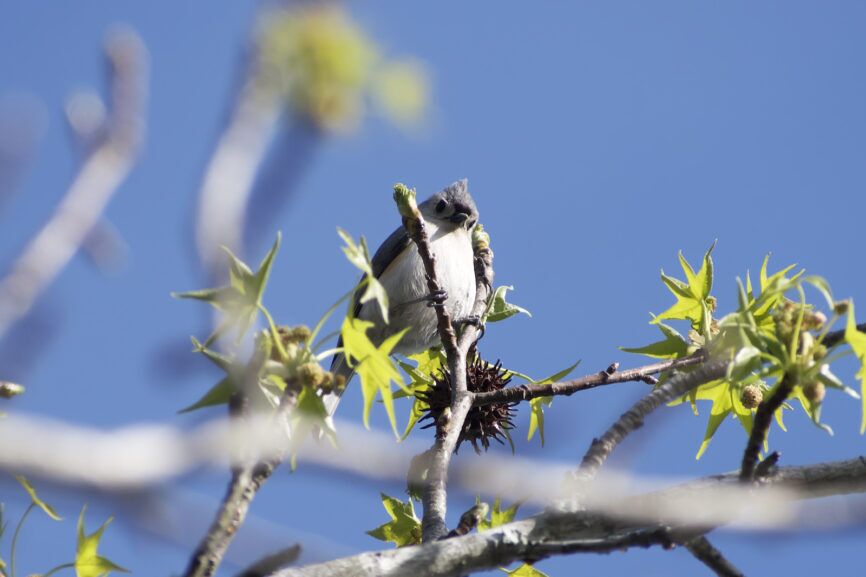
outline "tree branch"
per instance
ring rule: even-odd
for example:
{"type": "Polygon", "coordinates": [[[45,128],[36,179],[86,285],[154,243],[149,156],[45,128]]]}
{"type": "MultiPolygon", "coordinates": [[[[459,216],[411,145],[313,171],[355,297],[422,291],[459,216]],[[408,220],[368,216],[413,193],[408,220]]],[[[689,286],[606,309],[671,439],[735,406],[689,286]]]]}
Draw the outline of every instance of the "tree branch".
{"type": "Polygon", "coordinates": [[[138,34],[129,28],[120,28],[109,34],[105,48],[108,63],[111,98],[111,115],[106,134],[86,159],[51,218],[25,248],[5,278],[0,281],[0,336],[29,311],[35,302],[73,257],[99,220],[110,199],[130,172],[143,140],[145,104],[147,89],[147,52],[138,34]]]}
{"type": "Polygon", "coordinates": [[[755,414],[751,432],[743,455],[740,472],[740,481],[745,482],[752,482],[755,477],[755,471],[759,461],[761,449],[766,439],[768,431],[771,425],[774,413],[780,408],[791,393],[796,383],[796,379],[787,373],[781,380],[772,395],[767,399],[760,403],[755,414]]]}
{"type": "MultiPolygon", "coordinates": [[[[320,564],[288,569],[275,573],[274,577],[355,577],[374,576],[455,577],[521,560],[535,561],[554,555],[582,552],[604,552],[628,548],[671,544],[668,528],[657,523],[630,524],[586,511],[568,512],[550,511],[531,518],[506,524],[487,531],[410,547],[365,553],[320,564]]],[[[764,485],[753,490],[752,497],[757,504],[771,487],[789,489],[791,498],[801,499],[866,492],[866,458],[861,458],[808,466],[783,468],[764,485]]],[[[675,499],[683,495],[705,494],[709,499],[722,486],[739,484],[735,473],[704,478],[663,491],[634,497],[629,504],[648,506],[661,499],[675,499]]]]}
{"type": "Polygon", "coordinates": [[[643,425],[643,419],[660,406],[675,399],[700,385],[725,376],[729,360],[713,360],[703,364],[690,373],[679,373],[641,399],[620,417],[601,437],[593,440],[589,449],[584,456],[575,477],[580,481],[592,479],[607,458],[625,437],[643,425]]]}
{"type": "Polygon", "coordinates": [[[700,536],[689,541],[684,544],[685,548],[697,559],[703,563],[719,577],[744,577],[743,573],[738,570],[719,550],[708,541],[706,537],[700,536]]]}
{"type": "MultiPolygon", "coordinates": [[[[444,304],[435,306],[437,317],[437,328],[447,357],[452,385],[452,401],[447,421],[437,425],[437,438],[427,457],[429,467],[422,495],[423,512],[422,521],[422,537],[425,542],[436,540],[448,534],[445,518],[447,506],[446,484],[450,459],[458,443],[463,424],[472,406],[474,394],[467,390],[466,371],[468,351],[477,339],[478,327],[467,325],[458,340],[448,311],[444,304]]],[[[416,245],[425,269],[428,288],[431,294],[441,291],[435,266],[436,258],[430,248],[425,222],[416,204],[415,191],[399,183],[394,190],[394,196],[407,233],[416,245]]],[[[486,305],[492,283],[492,252],[484,241],[483,245],[473,246],[476,283],[476,295],[471,314],[480,316],[486,305]]]]}
{"type": "Polygon", "coordinates": [[[610,373],[602,371],[576,379],[561,382],[538,385],[531,385],[511,387],[491,392],[475,393],[474,406],[479,406],[497,403],[508,403],[524,401],[539,397],[563,395],[568,396],[577,392],[605,385],[634,381],[641,381],[646,382],[653,375],[666,371],[704,363],[707,358],[703,352],[699,352],[684,358],[659,362],[632,369],[610,373]]]}
{"type": "MultiPolygon", "coordinates": [[[[183,577],[209,577],[215,574],[231,542],[245,520],[250,504],[260,488],[269,478],[285,457],[285,450],[281,450],[274,455],[264,459],[256,457],[248,459],[232,469],[232,476],[225,496],[213,522],[192,556],[183,577]]],[[[297,403],[300,388],[295,380],[288,380],[285,392],[274,415],[274,421],[278,426],[285,421],[297,403]]],[[[230,411],[234,419],[243,418],[246,408],[247,396],[242,392],[238,392],[230,405],[230,411]]],[[[257,379],[260,364],[254,361],[250,365],[246,381],[257,379]]],[[[242,390],[251,384],[246,383],[242,390]]],[[[260,359],[262,363],[267,359],[260,359]]]]}

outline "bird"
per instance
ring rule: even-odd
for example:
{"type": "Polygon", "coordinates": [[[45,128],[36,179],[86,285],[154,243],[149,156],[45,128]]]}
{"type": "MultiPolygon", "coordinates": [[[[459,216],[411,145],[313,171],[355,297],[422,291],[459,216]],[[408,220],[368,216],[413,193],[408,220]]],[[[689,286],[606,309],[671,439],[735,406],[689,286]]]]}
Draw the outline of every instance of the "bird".
{"type": "MultiPolygon", "coordinates": [[[[461,179],[438,191],[417,206],[425,221],[431,250],[436,257],[436,276],[442,290],[441,294],[429,294],[425,269],[415,244],[409,237],[403,226],[398,227],[377,249],[372,259],[372,272],[387,291],[389,304],[388,311],[389,322],[385,323],[378,301],[374,299],[361,304],[360,299],[361,291],[356,291],[354,298],[354,318],[374,322],[366,334],[377,347],[390,336],[409,328],[391,352],[406,356],[422,352],[440,343],[437,327],[437,316],[433,304],[442,303],[456,322],[471,321],[470,314],[476,294],[472,241],[472,232],[479,219],[477,207],[469,192],[467,179],[461,179]]],[[[345,377],[347,386],[354,373],[342,352],[333,357],[330,370],[336,376],[345,377]]],[[[329,415],[333,415],[344,389],[325,396],[324,403],[329,415]]],[[[338,348],[343,345],[340,338],[338,348]]]]}

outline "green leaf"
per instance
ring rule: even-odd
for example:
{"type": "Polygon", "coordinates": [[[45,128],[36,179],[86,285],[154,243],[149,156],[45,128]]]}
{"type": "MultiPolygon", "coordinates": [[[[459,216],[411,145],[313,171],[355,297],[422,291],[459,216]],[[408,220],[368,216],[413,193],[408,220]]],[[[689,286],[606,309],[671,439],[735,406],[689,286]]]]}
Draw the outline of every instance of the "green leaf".
{"type": "Polygon", "coordinates": [[[702,398],[705,400],[712,400],[713,403],[710,416],[702,443],[695,458],[699,460],[707,448],[709,443],[723,421],[731,414],[733,407],[728,383],[725,383],[720,386],[716,386],[707,391],[707,395],[702,398]]]}
{"type": "Polygon", "coordinates": [[[342,249],[350,263],[359,269],[364,275],[356,290],[360,291],[361,287],[366,287],[360,298],[360,303],[365,303],[371,300],[377,301],[384,321],[387,325],[388,319],[389,304],[387,292],[378,280],[374,277],[370,255],[366,242],[363,236],[357,244],[348,232],[338,227],[337,232],[346,245],[342,249]]]}
{"type": "MultiPolygon", "coordinates": [[[[497,496],[494,501],[493,506],[490,512],[490,519],[482,519],[478,524],[478,531],[482,531],[494,528],[513,521],[515,517],[520,504],[519,502],[514,504],[504,510],[501,509],[501,499],[497,496]]],[[[476,502],[480,503],[480,497],[476,497],[476,502]]]]}
{"type": "Polygon", "coordinates": [[[504,568],[500,568],[500,570],[513,577],[547,577],[549,576],[526,562],[515,569],[510,571],[504,568]]]}
{"type": "Polygon", "coordinates": [[[421,524],[414,511],[414,507],[411,498],[405,503],[398,499],[386,495],[381,493],[382,504],[392,520],[366,533],[379,540],[393,543],[398,547],[419,544],[421,540],[421,524]]]}
{"type": "Polygon", "coordinates": [[[492,297],[483,316],[484,320],[490,322],[497,322],[503,320],[520,313],[525,314],[530,317],[532,316],[528,310],[510,303],[506,302],[506,294],[508,290],[513,290],[514,286],[501,286],[496,288],[492,297]]]}
{"type": "Polygon", "coordinates": [[[860,434],[866,433],[866,334],[857,329],[856,324],[853,301],[849,301],[848,314],[845,331],[845,339],[860,362],[860,368],[856,376],[861,382],[861,388],[862,410],[860,434]]]}
{"type": "MultiPolygon", "coordinates": [[[[544,434],[544,408],[551,406],[554,397],[538,397],[530,400],[531,413],[527,440],[531,440],[537,430],[543,447],[545,441],[544,434]]],[[[568,375],[582,362],[579,360],[566,368],[543,379],[537,381],[529,379],[533,384],[548,384],[559,381],[568,375]]]]}
{"type": "Polygon", "coordinates": [[[18,481],[30,497],[32,503],[39,508],[52,519],[56,521],[61,521],[62,519],[53,507],[42,500],[38,497],[34,488],[30,482],[22,475],[15,475],[16,480],[18,481]]]}
{"type": "Polygon", "coordinates": [[[546,397],[537,397],[530,400],[530,405],[531,409],[527,440],[531,440],[537,430],[543,447],[545,442],[544,431],[544,407],[550,407],[553,400],[552,396],[546,397]]]}
{"type": "Polygon", "coordinates": [[[235,390],[234,380],[229,377],[225,377],[208,390],[198,401],[178,411],[179,414],[191,412],[202,408],[227,404],[235,390]]]}
{"type": "Polygon", "coordinates": [[[633,348],[619,347],[624,352],[640,354],[654,358],[671,359],[676,359],[688,355],[688,344],[682,336],[673,328],[661,322],[656,323],[663,335],[665,339],[643,347],[633,348]]]}
{"type": "Polygon", "coordinates": [[[201,347],[207,347],[226,332],[234,328],[236,332],[236,342],[240,341],[253,325],[260,309],[264,308],[261,301],[273,263],[281,242],[281,236],[278,232],[274,243],[260,264],[258,269],[255,273],[226,247],[222,247],[229,258],[229,285],[221,287],[178,293],[172,293],[172,297],[200,300],[210,304],[225,315],[217,327],[201,347]]]}
{"type": "Polygon", "coordinates": [[[662,270],[660,278],[677,299],[675,304],[652,320],[650,324],[658,324],[663,320],[687,320],[691,322],[693,329],[703,334],[705,321],[711,311],[709,301],[710,293],[713,283],[713,265],[711,254],[715,246],[715,241],[704,255],[701,268],[696,274],[680,250],[678,254],[680,263],[687,279],[685,283],[667,275],[662,270]]]}
{"type": "Polygon", "coordinates": [[[402,362],[398,363],[412,380],[407,387],[409,392],[400,389],[394,395],[394,399],[409,396],[414,397],[407,424],[401,437],[401,441],[406,439],[414,427],[427,409],[429,405],[415,394],[428,389],[433,384],[433,375],[439,372],[446,360],[444,353],[435,347],[423,352],[407,357],[416,363],[415,366],[402,362]]]}
{"type": "Polygon", "coordinates": [[[85,504],[79,516],[77,527],[77,546],[74,564],[77,577],[103,577],[108,575],[111,571],[129,573],[130,571],[97,554],[97,550],[104,531],[108,524],[112,521],[114,517],[109,517],[92,535],[86,535],[84,526],[85,504]]]}
{"type": "Polygon", "coordinates": [[[364,402],[363,422],[369,429],[369,415],[374,399],[380,394],[394,432],[399,438],[393,404],[393,395],[390,384],[392,381],[407,392],[402,377],[389,356],[393,349],[409,328],[389,337],[377,348],[366,335],[367,330],[373,326],[372,322],[346,317],[342,326],[341,333],[343,339],[344,353],[351,366],[359,376],[364,402]]]}
{"type": "Polygon", "coordinates": [[[335,446],[337,437],[336,432],[330,420],[322,399],[313,387],[305,386],[300,392],[297,399],[296,405],[289,418],[290,431],[290,444],[291,466],[293,470],[296,468],[298,451],[303,442],[315,431],[321,431],[335,446]]]}

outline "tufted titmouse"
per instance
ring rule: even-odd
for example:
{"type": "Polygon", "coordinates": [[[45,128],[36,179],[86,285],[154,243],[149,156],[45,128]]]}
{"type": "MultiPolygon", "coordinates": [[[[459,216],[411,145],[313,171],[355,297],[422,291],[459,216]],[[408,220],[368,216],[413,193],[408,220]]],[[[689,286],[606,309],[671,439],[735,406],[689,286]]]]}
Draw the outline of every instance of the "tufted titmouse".
{"type": "MultiPolygon", "coordinates": [[[[408,331],[397,344],[392,352],[404,355],[419,353],[439,343],[436,312],[430,305],[439,295],[430,295],[427,287],[425,270],[415,245],[408,236],[404,227],[400,226],[379,247],[372,260],[372,272],[384,287],[389,297],[389,323],[385,324],[377,300],[371,300],[363,304],[359,302],[360,292],[355,295],[354,313],[357,318],[374,322],[367,335],[377,346],[390,336],[408,327],[408,331]]],[[[478,220],[478,211],[469,193],[467,179],[462,179],[436,193],[418,206],[426,224],[432,252],[436,257],[436,274],[440,285],[446,293],[445,305],[453,320],[463,320],[470,313],[475,297],[475,282],[471,233],[478,220]]],[[[354,373],[341,353],[332,360],[331,372],[345,377],[347,384],[354,373]]],[[[339,402],[339,394],[329,394],[324,400],[328,413],[332,415],[339,402]]]]}

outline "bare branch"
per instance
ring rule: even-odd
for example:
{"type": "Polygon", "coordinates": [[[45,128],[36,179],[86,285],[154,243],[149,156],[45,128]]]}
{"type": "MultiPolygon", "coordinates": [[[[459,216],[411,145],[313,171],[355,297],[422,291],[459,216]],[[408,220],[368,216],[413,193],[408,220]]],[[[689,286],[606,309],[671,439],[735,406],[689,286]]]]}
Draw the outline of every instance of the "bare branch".
{"type": "Polygon", "coordinates": [[[496,391],[475,394],[474,406],[478,406],[496,403],[506,403],[524,401],[539,397],[563,395],[568,396],[577,392],[605,385],[634,381],[646,382],[648,377],[666,371],[699,364],[707,359],[702,351],[684,358],[659,362],[632,369],[610,373],[602,371],[576,379],[561,382],[539,385],[530,385],[506,388],[496,391]]]}
{"type": "Polygon", "coordinates": [[[108,37],[105,50],[109,64],[109,76],[111,87],[111,116],[105,137],[85,160],[65,195],[49,221],[29,243],[12,267],[8,276],[0,281],[0,336],[6,333],[10,327],[30,310],[33,304],[72,258],[100,218],[109,200],[130,172],[143,139],[145,99],[147,91],[147,54],[139,35],[129,28],[115,29],[108,37]]]}
{"type": "MultiPolygon", "coordinates": [[[[436,305],[437,327],[447,357],[452,385],[452,402],[447,420],[437,427],[437,439],[426,457],[429,467],[422,495],[424,511],[422,519],[423,541],[431,541],[440,538],[448,533],[445,517],[447,505],[446,489],[448,469],[451,457],[458,443],[463,424],[472,406],[473,394],[467,390],[466,376],[468,351],[477,338],[479,328],[471,325],[466,327],[458,342],[449,313],[444,305],[436,305]]],[[[395,186],[394,195],[408,235],[415,243],[425,268],[428,288],[432,294],[441,290],[435,266],[436,257],[431,251],[425,223],[416,203],[414,190],[410,190],[401,183],[395,186]]],[[[476,295],[471,314],[480,316],[486,306],[492,282],[492,251],[486,246],[474,248],[474,261],[476,281],[476,295]]]]}
{"type": "Polygon", "coordinates": [[[708,541],[706,537],[700,536],[685,543],[684,546],[693,556],[703,563],[719,577],[744,577],[743,573],[738,570],[719,550],[708,541]]]}
{"type": "Polygon", "coordinates": [[[628,435],[643,425],[643,419],[660,406],[703,384],[724,377],[729,361],[714,360],[703,364],[691,372],[678,374],[643,398],[622,415],[601,437],[593,440],[589,449],[584,456],[575,477],[581,481],[593,478],[603,463],[621,441],[628,435]]]}
{"type": "MultiPolygon", "coordinates": [[[[277,451],[265,459],[257,455],[247,458],[233,469],[227,492],[212,524],[193,554],[185,573],[185,577],[209,577],[213,575],[221,563],[227,549],[246,517],[250,504],[260,488],[269,478],[285,457],[285,449],[277,451]]],[[[294,380],[288,380],[285,392],[273,417],[273,422],[278,428],[283,424],[297,403],[300,388],[294,380]]],[[[242,393],[236,393],[233,404],[229,406],[235,420],[244,418],[246,398],[242,393]]],[[[261,365],[253,361],[245,381],[256,380],[261,365]]],[[[261,358],[262,363],[267,359],[261,358]]]]}
{"type": "Polygon", "coordinates": [[[258,560],[240,573],[235,577],[265,577],[295,562],[299,556],[301,551],[301,546],[296,544],[258,560]]]}
{"type": "MultiPolygon", "coordinates": [[[[510,523],[484,532],[393,550],[370,552],[315,565],[290,569],[274,573],[275,577],[351,577],[378,576],[453,577],[491,568],[517,560],[537,560],[554,555],[582,552],[606,552],[630,547],[671,546],[669,528],[659,523],[630,524],[586,511],[567,512],[549,511],[535,517],[510,523]]],[[[802,467],[783,468],[764,486],[755,488],[751,495],[752,505],[773,494],[770,490],[775,487],[788,489],[790,498],[799,499],[866,491],[866,459],[859,459],[802,467]]],[[[649,506],[661,499],[679,498],[684,495],[705,492],[704,497],[708,499],[719,486],[730,485],[741,491],[736,473],[701,479],[666,491],[635,497],[629,502],[629,506],[649,506]]]]}
{"type": "Polygon", "coordinates": [[[761,449],[765,441],[774,414],[783,404],[792,391],[796,383],[795,377],[787,374],[781,380],[770,398],[760,403],[755,414],[751,432],[743,455],[740,473],[740,480],[744,482],[751,482],[755,477],[755,471],[758,464],[761,449]]]}

